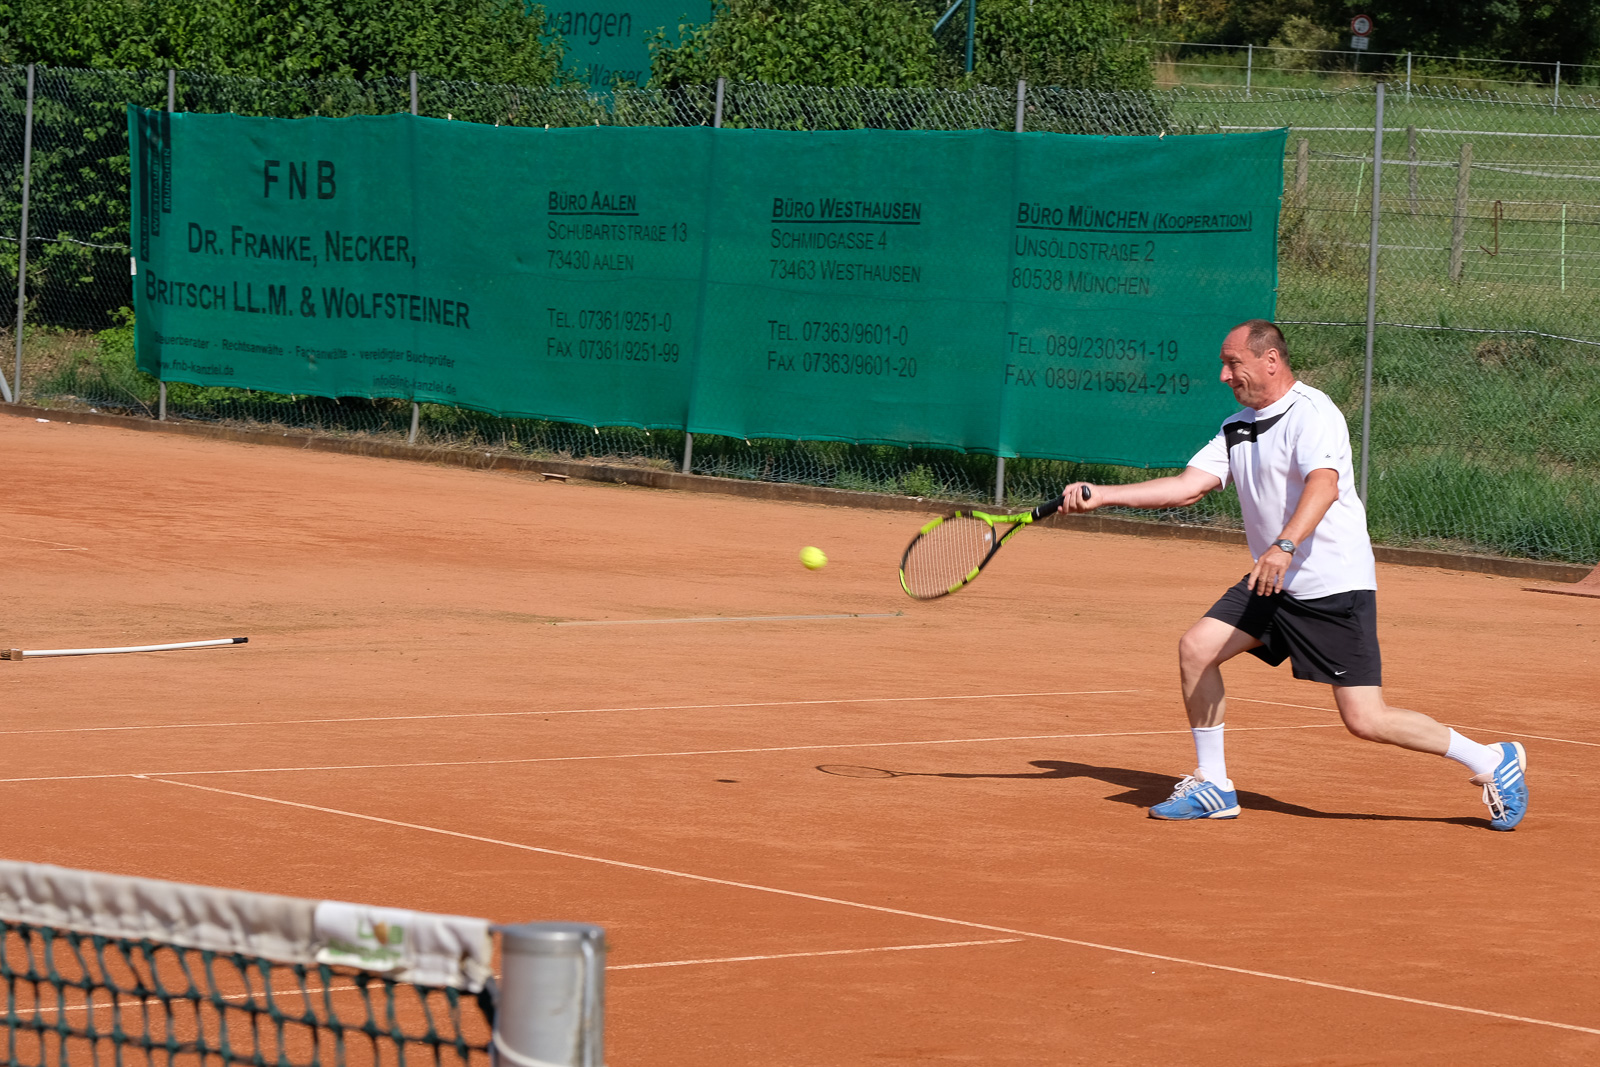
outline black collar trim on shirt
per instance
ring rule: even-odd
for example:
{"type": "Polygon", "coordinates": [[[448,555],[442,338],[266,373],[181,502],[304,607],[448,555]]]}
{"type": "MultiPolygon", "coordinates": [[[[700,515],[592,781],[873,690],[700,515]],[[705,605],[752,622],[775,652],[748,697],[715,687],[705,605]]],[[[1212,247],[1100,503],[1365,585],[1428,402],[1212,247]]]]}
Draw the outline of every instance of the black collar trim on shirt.
{"type": "Polygon", "coordinates": [[[1252,421],[1236,421],[1225,424],[1223,430],[1226,444],[1229,450],[1237,444],[1254,442],[1264,433],[1269,430],[1283,418],[1290,409],[1286,409],[1282,412],[1269,418],[1252,421]]]}

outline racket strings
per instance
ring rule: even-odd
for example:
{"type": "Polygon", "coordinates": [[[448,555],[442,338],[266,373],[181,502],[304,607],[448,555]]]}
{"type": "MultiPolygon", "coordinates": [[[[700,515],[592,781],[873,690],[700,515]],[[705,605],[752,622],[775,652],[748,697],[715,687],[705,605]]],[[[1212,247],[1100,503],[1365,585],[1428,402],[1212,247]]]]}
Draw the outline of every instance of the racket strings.
{"type": "Polygon", "coordinates": [[[997,533],[989,523],[966,516],[957,516],[945,521],[919,537],[907,552],[903,567],[906,588],[913,597],[928,598],[943,595],[966,580],[987,558],[993,550],[997,533]]]}

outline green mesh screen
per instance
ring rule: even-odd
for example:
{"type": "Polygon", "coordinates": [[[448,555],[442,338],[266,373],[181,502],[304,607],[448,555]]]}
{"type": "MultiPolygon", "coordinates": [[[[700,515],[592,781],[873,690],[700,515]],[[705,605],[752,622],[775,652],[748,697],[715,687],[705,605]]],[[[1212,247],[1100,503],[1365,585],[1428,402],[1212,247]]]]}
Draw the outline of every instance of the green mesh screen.
{"type": "Polygon", "coordinates": [[[815,133],[697,128],[514,129],[398,115],[297,121],[130,110],[139,367],[170,381],[332,397],[397,398],[569,423],[682,430],[726,436],[871,442],[1144,466],[1182,464],[1233,405],[1212,383],[1217,339],[1236,321],[1273,315],[1284,132],[1152,138],[871,130],[815,133]]]}

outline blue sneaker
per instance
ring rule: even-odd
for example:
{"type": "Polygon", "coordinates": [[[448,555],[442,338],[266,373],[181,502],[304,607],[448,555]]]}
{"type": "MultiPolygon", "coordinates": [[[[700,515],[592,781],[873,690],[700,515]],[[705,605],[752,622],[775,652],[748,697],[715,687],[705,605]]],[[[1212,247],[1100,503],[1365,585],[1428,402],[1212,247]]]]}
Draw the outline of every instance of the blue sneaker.
{"type": "Polygon", "coordinates": [[[1224,790],[1215,783],[1203,779],[1197,770],[1196,775],[1186,776],[1180,781],[1169,799],[1152,807],[1148,812],[1149,817],[1162,820],[1235,819],[1240,813],[1237,792],[1230,789],[1224,790]]]}
{"type": "Polygon", "coordinates": [[[1502,742],[1493,746],[1501,752],[1502,758],[1492,775],[1473,776],[1472,782],[1483,786],[1483,799],[1491,814],[1490,828],[1499,831],[1509,831],[1514,829],[1524,817],[1528,802],[1528,790],[1525,778],[1527,760],[1523,746],[1517,742],[1502,742]]]}

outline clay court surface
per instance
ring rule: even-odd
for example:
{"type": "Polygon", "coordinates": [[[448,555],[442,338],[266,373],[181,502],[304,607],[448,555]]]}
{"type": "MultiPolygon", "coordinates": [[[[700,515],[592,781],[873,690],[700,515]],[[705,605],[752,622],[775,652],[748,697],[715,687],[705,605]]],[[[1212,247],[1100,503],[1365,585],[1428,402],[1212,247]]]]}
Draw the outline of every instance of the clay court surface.
{"type": "Polygon", "coordinates": [[[1533,595],[1516,579],[1380,566],[1388,696],[1486,740],[1523,739],[1530,756],[1531,815],[1515,834],[1489,832],[1477,791],[1456,764],[1352,740],[1336,722],[1328,691],[1252,661],[1230,666],[1229,763],[1246,811],[1235,823],[1161,824],[1144,814],[1194,762],[1176,691],[1176,637],[1249,563],[1242,547],[1026,530],[972,589],[937,603],[912,603],[898,589],[894,569],[916,516],[625,488],[3,417],[5,646],[80,647],[249,635],[244,648],[0,664],[4,857],[264,891],[518,920],[591,920],[609,929],[608,1058],[612,1065],[1095,1064],[1585,1064],[1600,1061],[1600,794],[1600,601],[1533,595]],[[853,613],[887,618],[648,623],[641,620],[853,613]],[[832,559],[812,574],[795,557],[810,543],[832,559]]]}

